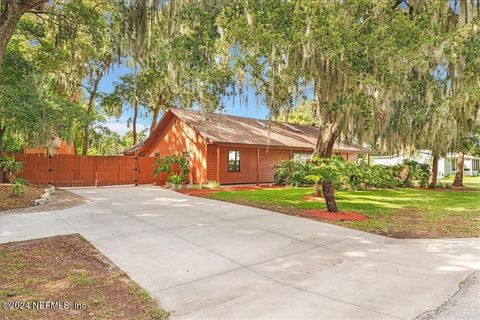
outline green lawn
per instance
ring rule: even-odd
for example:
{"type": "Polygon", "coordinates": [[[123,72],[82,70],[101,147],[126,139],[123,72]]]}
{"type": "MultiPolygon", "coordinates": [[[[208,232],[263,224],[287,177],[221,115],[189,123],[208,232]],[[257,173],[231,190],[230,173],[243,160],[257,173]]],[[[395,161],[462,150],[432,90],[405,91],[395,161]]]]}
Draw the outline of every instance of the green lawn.
{"type": "MultiPolygon", "coordinates": [[[[464,177],[464,186],[467,187],[474,189],[480,190],[480,176],[475,177],[465,176],[464,177]]],[[[439,182],[443,183],[447,183],[451,184],[453,182],[454,176],[452,176],[444,179],[440,179],[439,182]]]]}
{"type": "MultiPolygon", "coordinates": [[[[480,237],[480,191],[436,191],[413,189],[391,189],[389,190],[351,191],[336,191],[337,204],[340,210],[359,212],[367,216],[369,220],[354,222],[330,222],[356,229],[364,230],[369,232],[403,238],[467,237],[480,237]]],[[[304,201],[304,196],[312,194],[312,188],[287,188],[285,189],[265,189],[234,191],[225,191],[213,193],[208,196],[214,199],[260,207],[288,214],[299,214],[303,209],[320,208],[325,208],[323,201],[319,202],[304,201]]],[[[470,178],[466,179],[467,185],[474,186],[480,186],[480,178],[470,178]]]]}

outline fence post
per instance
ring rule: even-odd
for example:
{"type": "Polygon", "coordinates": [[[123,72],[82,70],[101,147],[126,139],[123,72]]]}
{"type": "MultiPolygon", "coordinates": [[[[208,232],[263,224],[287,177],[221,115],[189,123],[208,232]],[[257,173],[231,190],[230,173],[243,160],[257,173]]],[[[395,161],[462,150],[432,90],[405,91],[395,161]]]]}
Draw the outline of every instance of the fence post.
{"type": "Polygon", "coordinates": [[[139,163],[139,156],[138,152],[135,152],[134,160],[135,162],[135,178],[134,183],[135,181],[135,186],[138,186],[139,184],[139,176],[140,172],[139,163]]]}
{"type": "Polygon", "coordinates": [[[52,166],[51,160],[52,156],[51,154],[47,153],[48,166],[48,183],[46,184],[53,185],[54,185],[51,178],[51,172],[53,171],[52,166]]]}
{"type": "Polygon", "coordinates": [[[96,158],[92,158],[95,159],[94,162],[95,178],[95,187],[98,187],[98,159],[96,158]]]}

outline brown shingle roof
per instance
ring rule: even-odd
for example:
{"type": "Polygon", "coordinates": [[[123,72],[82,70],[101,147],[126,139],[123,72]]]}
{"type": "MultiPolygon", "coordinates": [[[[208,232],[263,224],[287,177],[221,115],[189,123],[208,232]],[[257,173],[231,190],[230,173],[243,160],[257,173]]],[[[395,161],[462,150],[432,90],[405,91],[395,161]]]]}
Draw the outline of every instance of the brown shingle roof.
{"type": "MultiPolygon", "coordinates": [[[[188,124],[210,142],[215,143],[247,144],[312,149],[315,147],[319,129],[317,127],[255,119],[236,116],[216,114],[205,114],[197,111],[171,108],[169,111],[188,124]]],[[[357,144],[348,144],[343,142],[335,143],[334,149],[337,151],[343,151],[369,153],[370,150],[357,144]]]]}
{"type": "Polygon", "coordinates": [[[120,152],[121,154],[128,155],[134,154],[141,149],[144,144],[144,141],[140,141],[134,145],[120,152]]]}

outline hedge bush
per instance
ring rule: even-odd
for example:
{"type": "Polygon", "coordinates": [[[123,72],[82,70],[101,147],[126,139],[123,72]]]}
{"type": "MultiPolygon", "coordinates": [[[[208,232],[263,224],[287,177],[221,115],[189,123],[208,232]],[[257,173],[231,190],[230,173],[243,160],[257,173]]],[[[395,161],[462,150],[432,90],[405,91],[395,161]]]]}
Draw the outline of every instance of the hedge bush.
{"type": "Polygon", "coordinates": [[[311,165],[304,161],[293,159],[292,160],[284,161],[279,163],[274,166],[275,167],[274,182],[279,185],[286,185],[298,187],[299,186],[307,186],[313,184],[307,177],[311,171],[311,165]]]}
{"type": "MultiPolygon", "coordinates": [[[[362,163],[350,163],[339,157],[333,157],[328,163],[331,172],[335,172],[336,177],[334,181],[336,187],[341,188],[357,190],[363,190],[371,188],[381,188],[412,187],[414,180],[418,180],[420,186],[427,187],[430,176],[430,166],[427,164],[422,164],[414,161],[408,160],[401,164],[393,166],[375,165],[369,165],[362,163]]],[[[319,170],[325,166],[324,162],[317,159],[308,162],[297,160],[284,161],[275,166],[275,183],[280,185],[301,186],[310,186],[314,184],[316,180],[312,177],[318,176],[319,170]]]]}

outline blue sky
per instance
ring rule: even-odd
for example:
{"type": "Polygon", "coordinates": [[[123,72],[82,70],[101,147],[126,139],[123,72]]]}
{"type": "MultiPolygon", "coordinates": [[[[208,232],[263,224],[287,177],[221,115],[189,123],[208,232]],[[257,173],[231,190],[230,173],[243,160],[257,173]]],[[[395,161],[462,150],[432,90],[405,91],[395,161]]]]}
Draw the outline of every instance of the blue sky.
{"type": "MultiPolygon", "coordinates": [[[[268,118],[268,111],[266,107],[262,102],[262,99],[256,99],[255,94],[251,89],[248,94],[248,103],[240,103],[239,97],[233,98],[231,97],[222,99],[228,114],[263,119],[268,118]]],[[[120,76],[130,73],[134,71],[123,64],[115,67],[100,81],[99,87],[100,91],[108,94],[114,90],[115,82],[118,82],[120,76]]],[[[110,118],[105,125],[110,128],[110,130],[115,131],[122,135],[127,131],[132,129],[127,127],[127,121],[133,114],[132,110],[128,110],[123,112],[122,116],[118,119],[114,118],[110,118]]],[[[141,130],[148,128],[151,120],[150,116],[149,118],[140,118],[138,121],[137,127],[141,130]]]]}

